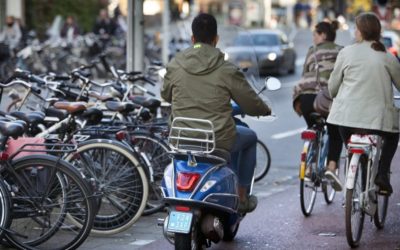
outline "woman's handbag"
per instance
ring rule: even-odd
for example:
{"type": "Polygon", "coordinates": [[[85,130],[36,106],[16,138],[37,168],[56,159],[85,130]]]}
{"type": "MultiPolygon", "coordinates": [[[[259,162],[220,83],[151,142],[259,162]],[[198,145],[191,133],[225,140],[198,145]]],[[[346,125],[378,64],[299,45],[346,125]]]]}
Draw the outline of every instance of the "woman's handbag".
{"type": "Polygon", "coordinates": [[[332,103],[332,99],[329,93],[329,91],[327,87],[325,86],[321,88],[317,94],[313,104],[314,106],[315,111],[321,114],[322,116],[327,117],[329,113],[330,108],[332,103]]]}
{"type": "Polygon", "coordinates": [[[321,114],[322,116],[327,117],[332,103],[332,99],[331,97],[327,86],[323,86],[320,84],[319,77],[319,67],[316,55],[316,50],[314,47],[314,57],[316,65],[317,76],[316,77],[317,82],[319,85],[319,91],[317,94],[313,104],[315,111],[321,114]]]}

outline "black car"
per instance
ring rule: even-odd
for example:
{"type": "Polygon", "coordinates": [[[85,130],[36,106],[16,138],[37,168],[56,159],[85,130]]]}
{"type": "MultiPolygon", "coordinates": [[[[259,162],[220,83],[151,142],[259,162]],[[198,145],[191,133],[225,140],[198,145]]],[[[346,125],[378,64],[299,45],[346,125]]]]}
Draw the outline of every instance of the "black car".
{"type": "Polygon", "coordinates": [[[251,68],[254,59],[246,58],[256,56],[256,57],[260,75],[275,74],[283,75],[295,72],[296,64],[296,54],[292,46],[288,41],[287,37],[283,32],[276,30],[270,30],[260,29],[258,30],[252,30],[241,33],[239,33],[231,46],[225,49],[226,57],[227,59],[242,68],[251,68]]]}

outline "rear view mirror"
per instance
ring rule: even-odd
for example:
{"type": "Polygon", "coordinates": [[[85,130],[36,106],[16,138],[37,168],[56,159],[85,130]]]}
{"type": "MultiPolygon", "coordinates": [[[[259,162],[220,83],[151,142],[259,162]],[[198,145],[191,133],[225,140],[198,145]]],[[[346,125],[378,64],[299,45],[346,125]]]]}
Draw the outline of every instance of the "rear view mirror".
{"type": "Polygon", "coordinates": [[[161,69],[160,69],[158,73],[161,78],[164,79],[164,77],[167,72],[165,68],[161,69]]]}
{"type": "Polygon", "coordinates": [[[279,79],[274,77],[267,77],[265,80],[265,85],[267,88],[267,89],[272,91],[277,90],[281,88],[281,83],[279,79]]]}

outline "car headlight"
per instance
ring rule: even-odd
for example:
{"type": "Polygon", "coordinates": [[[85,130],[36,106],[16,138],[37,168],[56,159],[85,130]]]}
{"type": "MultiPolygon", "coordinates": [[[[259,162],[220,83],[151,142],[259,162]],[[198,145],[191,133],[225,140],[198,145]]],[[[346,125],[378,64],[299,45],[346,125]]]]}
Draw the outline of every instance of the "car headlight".
{"type": "Polygon", "coordinates": [[[224,53],[224,60],[227,61],[228,61],[229,57],[228,53],[224,53]]]}
{"type": "Polygon", "coordinates": [[[268,54],[267,58],[271,61],[275,61],[277,57],[277,54],[273,52],[272,52],[268,54]]]}

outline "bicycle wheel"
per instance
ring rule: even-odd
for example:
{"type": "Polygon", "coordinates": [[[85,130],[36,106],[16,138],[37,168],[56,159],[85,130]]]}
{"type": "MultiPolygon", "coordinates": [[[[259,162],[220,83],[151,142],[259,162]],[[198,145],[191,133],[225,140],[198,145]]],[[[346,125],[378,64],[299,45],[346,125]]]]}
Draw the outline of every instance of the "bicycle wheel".
{"type": "MultiPolygon", "coordinates": [[[[365,186],[362,172],[365,168],[364,167],[365,162],[364,157],[366,156],[361,156],[356,165],[357,165],[355,174],[354,185],[353,189],[346,189],[345,213],[346,235],[347,241],[350,246],[354,248],[358,246],[362,235],[363,226],[364,222],[365,214],[360,203],[360,197],[363,191],[365,186]]],[[[360,156],[354,155],[351,157],[358,157],[360,156]]],[[[350,164],[354,163],[352,158],[350,164]]],[[[354,171],[352,168],[347,171],[354,171]]]]}
{"type": "Polygon", "coordinates": [[[82,178],[79,172],[66,162],[55,157],[47,155],[30,155],[13,161],[12,166],[14,171],[7,170],[3,173],[4,179],[8,184],[13,193],[12,200],[13,211],[11,224],[6,235],[7,241],[19,249],[75,249],[79,247],[89,235],[95,213],[93,201],[91,197],[92,193],[89,186],[82,178]],[[82,226],[79,228],[75,227],[66,217],[66,213],[75,214],[79,217],[82,226]]]}
{"type": "Polygon", "coordinates": [[[270,153],[267,147],[262,141],[258,140],[257,143],[257,154],[255,171],[254,176],[255,182],[259,181],[260,180],[265,177],[269,170],[271,162],[271,158],[270,153]]]}
{"type": "Polygon", "coordinates": [[[5,232],[4,229],[6,229],[9,227],[11,220],[11,206],[10,193],[3,179],[3,178],[0,177],[0,239],[1,241],[3,237],[5,232]]]}
{"type": "Polygon", "coordinates": [[[307,141],[304,146],[305,152],[302,152],[306,155],[303,163],[304,165],[305,171],[309,171],[309,175],[306,177],[301,176],[300,181],[300,200],[302,213],[306,216],[310,216],[315,203],[317,192],[318,186],[316,180],[316,176],[317,158],[316,153],[317,155],[317,145],[312,141],[307,141]]]}
{"type": "Polygon", "coordinates": [[[378,195],[377,193],[377,209],[374,215],[374,223],[377,228],[377,229],[381,229],[385,226],[384,225],[386,218],[389,200],[389,196],[382,195],[378,195]]]}
{"type": "Polygon", "coordinates": [[[170,164],[171,160],[168,153],[170,150],[168,145],[160,138],[155,136],[148,133],[138,132],[134,132],[136,133],[131,133],[133,146],[140,152],[144,153],[150,162],[151,166],[151,171],[148,172],[152,175],[152,181],[150,177],[149,186],[149,197],[143,215],[150,215],[157,212],[161,211],[164,207],[163,198],[163,194],[161,188],[161,183],[164,173],[164,171],[168,164],[170,164]]]}
{"type": "MultiPolygon", "coordinates": [[[[95,198],[98,205],[98,211],[95,217],[92,232],[105,235],[119,233],[129,228],[138,220],[142,213],[146,203],[148,195],[148,183],[146,175],[138,160],[130,149],[118,142],[104,139],[87,140],[79,145],[77,151],[66,157],[66,160],[71,163],[89,179],[94,182],[95,198]]],[[[80,222],[72,216],[69,216],[76,226],[80,226],[80,222]]]]}
{"type": "MultiPolygon", "coordinates": [[[[335,197],[336,193],[337,192],[333,189],[331,184],[324,181],[322,187],[322,189],[324,194],[324,198],[327,204],[331,204],[333,201],[335,197]]],[[[336,175],[339,176],[339,164],[338,167],[335,172],[336,175]]],[[[326,167],[326,164],[325,165],[326,167]]]]}

